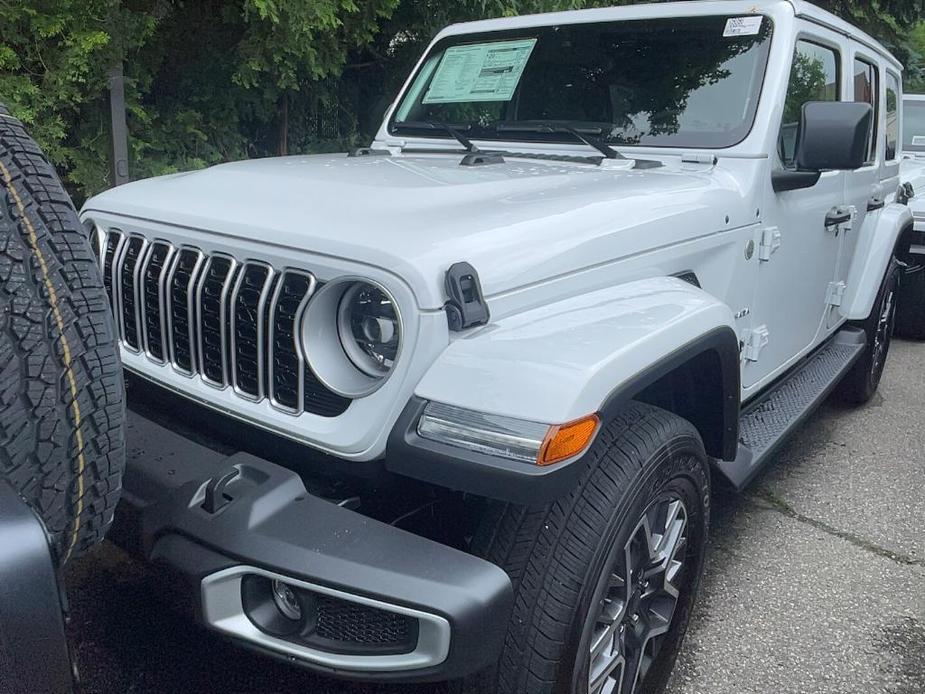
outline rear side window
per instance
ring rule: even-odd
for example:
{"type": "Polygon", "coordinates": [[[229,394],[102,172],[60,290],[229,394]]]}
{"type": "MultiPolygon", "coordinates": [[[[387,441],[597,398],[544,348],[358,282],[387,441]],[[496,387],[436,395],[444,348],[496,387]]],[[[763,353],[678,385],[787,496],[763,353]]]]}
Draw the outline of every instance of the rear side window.
{"type": "Polygon", "coordinates": [[[925,101],[906,99],[903,104],[903,120],[902,131],[903,151],[912,152],[925,152],[925,101]]]}
{"type": "Polygon", "coordinates": [[[899,121],[900,86],[898,76],[888,72],[886,76],[886,91],[885,154],[887,161],[898,159],[899,121]]]}
{"type": "Polygon", "coordinates": [[[782,161],[786,167],[793,167],[797,133],[804,103],[814,101],[838,101],[840,93],[839,54],[834,49],[805,40],[797,41],[790,78],[779,139],[779,153],[782,161]]]}
{"type": "Polygon", "coordinates": [[[876,158],[877,132],[878,134],[879,95],[878,72],[876,66],[862,59],[854,59],[854,102],[868,103],[872,106],[874,116],[869,141],[866,161],[871,162],[876,158]]]}

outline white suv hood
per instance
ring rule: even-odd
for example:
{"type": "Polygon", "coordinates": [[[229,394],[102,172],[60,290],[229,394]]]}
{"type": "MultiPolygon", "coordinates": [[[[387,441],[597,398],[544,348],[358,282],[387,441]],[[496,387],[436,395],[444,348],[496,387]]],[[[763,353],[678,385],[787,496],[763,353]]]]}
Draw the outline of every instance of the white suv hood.
{"type": "Polygon", "coordinates": [[[444,304],[443,275],[452,262],[467,261],[478,269],[485,294],[489,297],[536,282],[691,238],[692,230],[718,231],[754,221],[731,177],[706,166],[683,172],[678,166],[632,170],[630,162],[607,162],[602,166],[509,158],[505,163],[463,168],[458,154],[347,157],[341,154],[253,160],[221,165],[202,171],[148,179],[110,190],[87,201],[85,215],[96,210],[244,238],[370,264],[393,272],[409,284],[421,308],[436,308],[444,304]]]}

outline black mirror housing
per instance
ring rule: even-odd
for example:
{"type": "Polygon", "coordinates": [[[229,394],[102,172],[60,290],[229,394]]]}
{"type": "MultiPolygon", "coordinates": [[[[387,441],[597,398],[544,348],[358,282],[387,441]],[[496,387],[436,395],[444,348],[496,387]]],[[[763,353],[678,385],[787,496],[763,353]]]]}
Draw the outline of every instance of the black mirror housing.
{"type": "Polygon", "coordinates": [[[866,161],[871,129],[873,124],[873,110],[870,104],[854,102],[807,102],[803,107],[799,130],[795,161],[797,170],[803,172],[817,172],[827,170],[852,171],[862,167],[866,161]]]}

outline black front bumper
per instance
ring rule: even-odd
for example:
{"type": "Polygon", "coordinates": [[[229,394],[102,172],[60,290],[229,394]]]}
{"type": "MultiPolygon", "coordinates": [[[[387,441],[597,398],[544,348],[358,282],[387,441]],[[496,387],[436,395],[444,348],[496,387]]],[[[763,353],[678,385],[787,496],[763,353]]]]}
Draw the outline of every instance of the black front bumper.
{"type": "Polygon", "coordinates": [[[180,435],[131,410],[128,414],[128,454],[123,496],[113,533],[116,541],[167,567],[185,583],[193,612],[206,625],[261,651],[326,672],[364,679],[409,681],[451,679],[475,672],[491,664],[498,657],[512,599],[511,581],[501,569],[476,557],[375,520],[308,493],[301,477],[289,469],[246,453],[220,452],[180,435]],[[404,615],[422,615],[417,639],[432,638],[439,625],[448,626],[446,642],[427,649],[431,659],[349,656],[289,647],[275,639],[252,638],[247,634],[258,632],[254,619],[228,619],[228,599],[241,590],[220,577],[247,574],[250,567],[255,575],[278,576],[325,593],[404,615]],[[209,593],[218,576],[224,594],[209,593]]]}

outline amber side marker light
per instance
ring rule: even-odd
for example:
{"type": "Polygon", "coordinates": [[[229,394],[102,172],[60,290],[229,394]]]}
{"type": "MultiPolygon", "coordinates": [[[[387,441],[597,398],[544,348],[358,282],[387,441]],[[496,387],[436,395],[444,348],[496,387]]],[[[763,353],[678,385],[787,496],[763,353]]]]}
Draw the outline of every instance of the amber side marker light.
{"type": "Polygon", "coordinates": [[[593,438],[600,423],[600,419],[597,414],[593,414],[566,424],[550,427],[538,454],[537,465],[544,466],[553,464],[577,455],[585,450],[593,438]]]}

